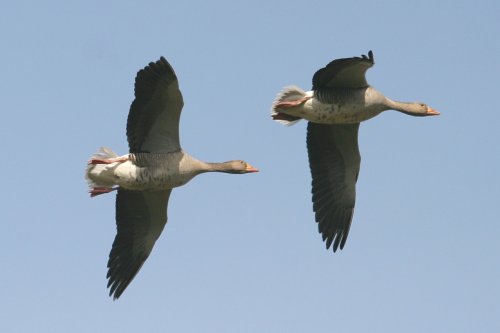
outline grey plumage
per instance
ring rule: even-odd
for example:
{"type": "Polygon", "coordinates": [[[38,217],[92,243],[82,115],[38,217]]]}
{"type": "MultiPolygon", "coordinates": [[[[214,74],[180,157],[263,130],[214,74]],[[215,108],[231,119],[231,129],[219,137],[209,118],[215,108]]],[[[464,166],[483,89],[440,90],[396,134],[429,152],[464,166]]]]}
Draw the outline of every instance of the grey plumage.
{"type": "Polygon", "coordinates": [[[312,90],[316,91],[325,88],[360,88],[368,86],[365,76],[367,70],[374,65],[374,59],[372,51],[369,51],[368,56],[364,55],[357,57],[338,59],[332,61],[326,66],[320,69],[314,74],[312,82],[313,82],[312,90]]]}
{"type": "Polygon", "coordinates": [[[368,84],[365,75],[367,70],[374,65],[373,52],[369,51],[368,56],[354,57],[333,60],[314,74],[312,82],[312,91],[306,92],[295,86],[287,86],[279,93],[272,106],[271,114],[273,119],[285,125],[291,125],[302,119],[308,120],[307,137],[307,145],[310,169],[312,178],[312,195],[313,209],[318,227],[327,248],[333,247],[334,252],[345,245],[353,217],[356,197],[356,184],[360,168],[360,157],[357,138],[360,122],[376,116],[386,110],[393,109],[414,116],[427,116],[440,114],[423,103],[406,103],[393,101],[386,97],[368,84]]]}
{"type": "Polygon", "coordinates": [[[333,125],[317,124],[309,121],[307,131],[307,143],[309,162],[312,179],[312,194],[313,208],[319,231],[322,235],[328,249],[335,239],[333,249],[334,253],[340,245],[340,250],[344,247],[349,231],[353,215],[355,203],[355,185],[359,172],[361,159],[358,147],[357,138],[359,124],[333,125]]]}
{"type": "Polygon", "coordinates": [[[167,221],[167,205],[171,190],[157,191],[153,192],[118,189],[116,199],[116,212],[117,234],[113,243],[107,266],[108,270],[107,276],[109,292],[115,299],[119,298],[138,272],[150,254],[155,243],[162,231],[167,221]]]}
{"type": "Polygon", "coordinates": [[[127,137],[129,144],[130,153],[147,152],[167,153],[180,150],[179,137],[179,131],[178,126],[183,105],[183,98],[179,88],[177,77],[171,65],[162,56],[158,62],[151,62],[148,66],[138,72],[135,81],[135,98],[131,105],[127,121],[127,137]]]}
{"type": "MultiPolygon", "coordinates": [[[[309,163],[312,179],[312,197],[315,219],[318,224],[318,230],[322,235],[323,241],[326,241],[326,248],[329,249],[333,241],[333,251],[336,252],[338,248],[343,249],[349,232],[354,212],[356,192],[355,187],[359,173],[361,159],[358,146],[358,137],[359,123],[332,125],[309,122],[307,130],[307,143],[309,163]]],[[[364,56],[334,60],[325,67],[317,71],[313,77],[313,91],[320,102],[343,105],[342,99],[353,94],[353,90],[369,87],[364,74],[374,63],[373,52],[369,51],[368,57],[364,56]]]]}
{"type": "Polygon", "coordinates": [[[149,63],[145,68],[138,71],[135,81],[135,98],[131,105],[127,121],[127,137],[129,145],[129,155],[118,156],[108,148],[103,148],[91,157],[86,170],[86,178],[90,188],[91,197],[117,190],[116,203],[116,217],[117,233],[109,255],[107,276],[109,292],[114,299],[119,298],[136,275],[151,252],[155,243],[167,222],[167,206],[172,188],[184,185],[197,175],[206,172],[246,173],[259,171],[242,160],[220,163],[208,163],[197,160],[182,150],[179,140],[179,124],[183,103],[183,99],[175,72],[165,58],[161,57],[158,61],[149,63]]]}

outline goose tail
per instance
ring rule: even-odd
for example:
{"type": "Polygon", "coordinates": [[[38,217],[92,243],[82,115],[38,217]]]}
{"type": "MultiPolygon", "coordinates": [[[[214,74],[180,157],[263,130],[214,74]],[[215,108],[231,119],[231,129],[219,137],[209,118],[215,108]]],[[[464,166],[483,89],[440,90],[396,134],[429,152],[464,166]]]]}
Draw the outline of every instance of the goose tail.
{"type": "Polygon", "coordinates": [[[302,118],[286,114],[283,110],[285,108],[289,105],[286,104],[293,104],[293,102],[302,100],[308,94],[303,90],[296,86],[287,86],[282,89],[278,94],[275,99],[272,105],[271,111],[271,115],[274,120],[283,125],[290,126],[295,124],[302,119],[302,118]]]}
{"type": "MultiPolygon", "coordinates": [[[[110,169],[108,164],[94,164],[88,163],[86,167],[85,174],[85,178],[89,187],[92,197],[92,190],[99,188],[112,188],[113,184],[110,180],[106,181],[106,175],[110,169]]],[[[119,156],[109,148],[105,147],[101,147],[98,152],[92,155],[90,159],[107,159],[116,158],[119,156]]]]}

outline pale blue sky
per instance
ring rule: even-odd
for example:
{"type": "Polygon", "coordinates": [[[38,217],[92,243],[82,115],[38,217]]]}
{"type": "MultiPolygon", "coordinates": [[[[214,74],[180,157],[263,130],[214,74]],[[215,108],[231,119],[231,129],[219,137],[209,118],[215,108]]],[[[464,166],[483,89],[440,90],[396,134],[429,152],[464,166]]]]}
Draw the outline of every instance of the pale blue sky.
{"type": "Polygon", "coordinates": [[[2,165],[1,222],[0,332],[373,332],[500,332],[500,148],[498,78],[500,74],[499,1],[253,1],[13,1],[0,4],[1,66],[0,73],[2,165]],[[83,176],[86,159],[103,144],[123,154],[127,151],[125,125],[137,70],[164,55],[177,71],[185,102],[181,123],[182,147],[201,160],[216,161],[244,159],[262,170],[259,174],[241,175],[205,174],[172,193],[169,206],[169,222],[146,264],[120,300],[114,302],[106,295],[106,262],[115,233],[114,194],[90,199],[83,176]],[[309,90],[313,73],[332,59],[359,55],[373,49],[376,65],[366,74],[371,84],[395,100],[422,101],[442,112],[440,117],[416,118],[390,111],[360,126],[362,161],[355,216],[345,249],[336,253],[325,250],[314,221],[310,193],[310,179],[305,141],[305,122],[286,128],[270,120],[269,108],[278,90],[291,83],[309,90]]]}

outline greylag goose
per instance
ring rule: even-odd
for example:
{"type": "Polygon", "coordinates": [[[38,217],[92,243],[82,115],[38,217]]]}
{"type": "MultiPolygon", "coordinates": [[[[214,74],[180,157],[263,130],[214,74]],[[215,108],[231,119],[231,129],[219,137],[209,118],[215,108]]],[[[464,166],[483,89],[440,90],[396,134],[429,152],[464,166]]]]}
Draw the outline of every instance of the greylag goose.
{"type": "Polygon", "coordinates": [[[358,131],[360,122],[367,120],[387,110],[396,110],[412,116],[430,116],[439,115],[439,112],[422,103],[407,103],[394,101],[386,97],[368,84],[365,77],[366,71],[375,64],[373,54],[370,50],[367,56],[347,58],[334,60],[314,74],[311,91],[306,92],[295,86],[285,87],[277,96],[272,106],[271,113],[273,119],[285,125],[291,125],[302,119],[308,120],[307,135],[307,145],[310,169],[312,177],[312,200],[316,223],[328,250],[333,242],[333,252],[344,247],[352,221],[355,202],[355,187],[360,167],[360,155],[358,147],[358,131]]]}
{"type": "Polygon", "coordinates": [[[138,272],[150,254],[167,221],[167,205],[172,189],[185,184],[198,174],[209,172],[221,172],[237,174],[257,172],[256,168],[241,160],[218,163],[208,163],[197,160],[182,150],[179,141],[179,121],[183,103],[183,99],[175,72],[165,58],[161,57],[159,61],[150,64],[138,72],[135,81],[135,99],[131,105],[128,117],[126,130],[130,154],[119,156],[109,149],[104,147],[89,160],[86,171],[91,197],[116,190],[116,215],[117,233],[109,257],[107,274],[109,293],[114,299],[118,299],[138,272]]]}

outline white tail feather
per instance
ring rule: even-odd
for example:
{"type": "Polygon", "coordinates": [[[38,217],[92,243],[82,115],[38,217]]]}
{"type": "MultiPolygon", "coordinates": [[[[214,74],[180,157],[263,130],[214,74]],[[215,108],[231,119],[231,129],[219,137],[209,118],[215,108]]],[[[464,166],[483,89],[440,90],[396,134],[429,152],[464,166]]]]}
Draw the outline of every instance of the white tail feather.
{"type": "Polygon", "coordinates": [[[119,156],[109,148],[107,147],[100,147],[99,151],[91,156],[91,158],[95,158],[104,159],[115,158],[119,156]]]}
{"type": "Polygon", "coordinates": [[[285,126],[291,126],[295,124],[301,120],[303,119],[293,120],[276,119],[273,120],[285,126]]]}
{"type": "MultiPolygon", "coordinates": [[[[111,187],[115,184],[111,183],[97,183],[91,178],[90,174],[100,174],[108,168],[108,164],[87,164],[85,172],[85,178],[87,182],[90,189],[92,189],[95,187],[111,187]]],[[[119,156],[108,147],[100,147],[99,151],[92,155],[90,158],[103,159],[115,158],[119,156]]]]}
{"type": "MultiPolygon", "coordinates": [[[[277,116],[281,114],[286,114],[278,110],[280,110],[278,106],[279,103],[289,101],[294,101],[303,98],[308,94],[303,90],[296,86],[286,86],[279,92],[274,101],[272,105],[271,112],[271,116],[277,116]]],[[[296,124],[300,119],[295,120],[279,119],[273,119],[279,123],[288,126],[296,124]]],[[[292,118],[297,118],[295,117],[289,116],[292,118]]]]}

